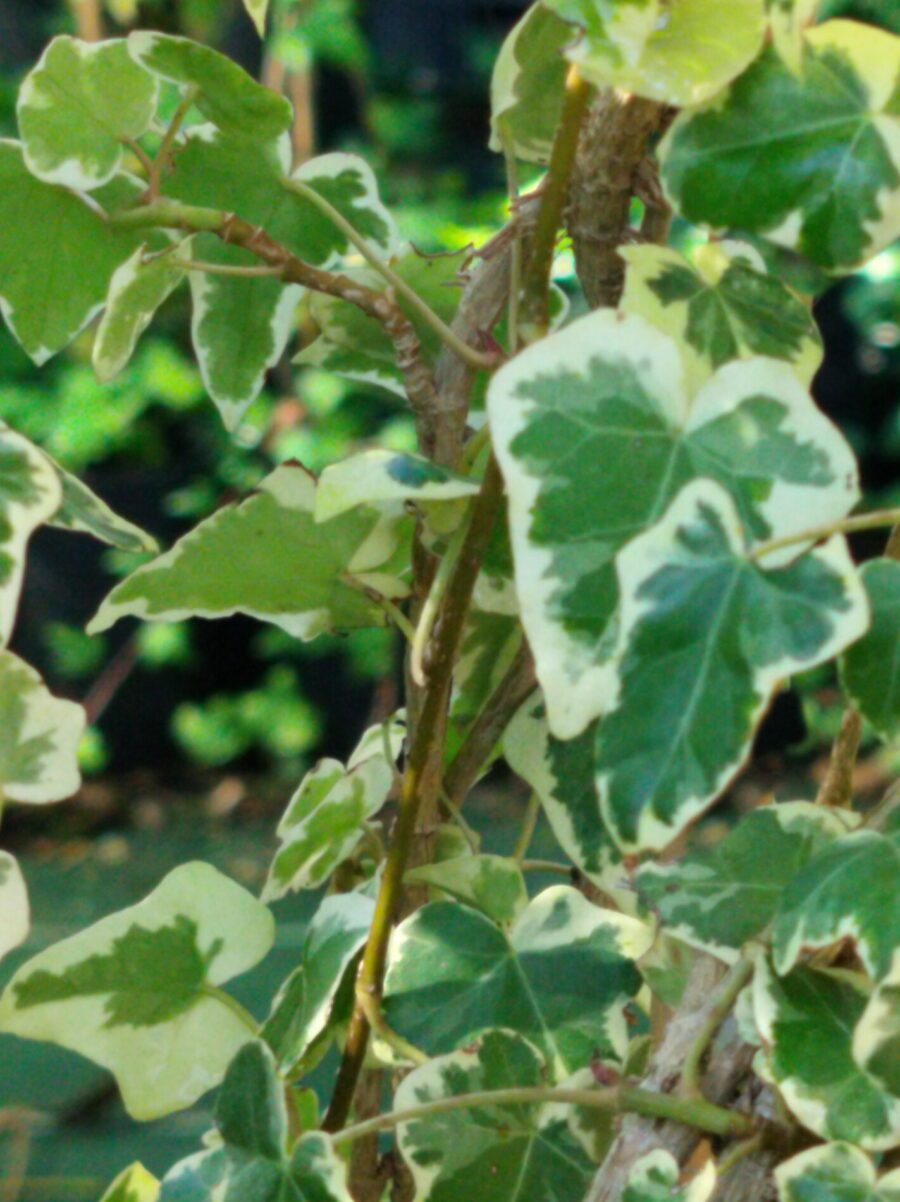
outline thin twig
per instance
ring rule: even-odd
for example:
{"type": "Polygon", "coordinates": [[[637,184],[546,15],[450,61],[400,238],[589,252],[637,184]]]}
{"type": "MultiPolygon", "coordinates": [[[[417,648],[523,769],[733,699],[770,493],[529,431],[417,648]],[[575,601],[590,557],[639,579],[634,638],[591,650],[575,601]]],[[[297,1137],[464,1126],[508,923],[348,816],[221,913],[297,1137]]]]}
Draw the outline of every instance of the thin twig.
{"type": "Polygon", "coordinates": [[[358,987],[354,999],[364,1014],[373,1035],[380,1039],[399,1055],[404,1060],[419,1065],[429,1062],[430,1058],[427,1054],[405,1039],[389,1025],[383,1014],[380,996],[358,987]]]}
{"type": "Polygon", "coordinates": [[[843,715],[840,727],[834,743],[827,771],[816,797],[816,804],[834,808],[851,807],[853,792],[853,779],[862,731],[862,720],[858,711],[849,705],[843,715]]]}
{"type": "Polygon", "coordinates": [[[696,1098],[701,1096],[701,1076],[703,1060],[716,1034],[733,1007],[740,993],[753,975],[755,960],[745,953],[733,966],[723,981],[718,994],[684,1060],[680,1084],[680,1092],[683,1097],[696,1098]]]}
{"type": "Polygon", "coordinates": [[[282,269],[276,266],[243,266],[224,264],[218,264],[193,260],[185,260],[175,255],[172,261],[187,272],[201,272],[206,274],[230,277],[258,278],[265,277],[281,277],[282,269]]]}
{"type": "Polygon", "coordinates": [[[804,543],[813,544],[836,534],[847,534],[894,526],[900,522],[900,508],[893,508],[845,518],[834,522],[808,528],[797,533],[769,540],[759,544],[748,553],[750,560],[759,560],[779,550],[804,543]]]}
{"type": "Polygon", "coordinates": [[[512,856],[512,858],[521,864],[525,858],[533,837],[541,811],[541,804],[539,794],[534,790],[529,797],[523,817],[521,827],[512,856]]]}
{"type": "Polygon", "coordinates": [[[178,132],[187,113],[194,102],[198,91],[195,87],[190,86],[173,114],[158,150],[149,168],[148,186],[144,195],[145,202],[155,201],[160,195],[163,176],[170,163],[173,149],[178,132]]]}

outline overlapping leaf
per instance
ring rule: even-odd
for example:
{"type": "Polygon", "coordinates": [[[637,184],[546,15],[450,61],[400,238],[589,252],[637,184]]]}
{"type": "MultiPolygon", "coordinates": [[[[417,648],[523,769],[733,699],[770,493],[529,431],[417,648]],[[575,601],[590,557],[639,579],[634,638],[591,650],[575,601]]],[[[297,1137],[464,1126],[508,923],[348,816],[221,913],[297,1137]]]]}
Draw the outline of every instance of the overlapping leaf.
{"type": "Polygon", "coordinates": [[[216,987],[252,967],[270,950],[275,930],[270,912],[249,893],[207,864],[191,863],[174,869],[147,898],[46,949],[18,970],[0,999],[0,1029],[29,1038],[50,1041],[74,1050],[109,1069],[116,1076],[127,1110],[138,1119],[153,1118],[187,1106],[220,1081],[233,1055],[251,1035],[245,1022],[215,994],[216,987]]]}
{"type": "Polygon", "coordinates": [[[28,171],[45,182],[82,190],[92,190],[108,182],[120,169],[126,139],[138,139],[147,130],[156,111],[158,82],[129,56],[125,43],[120,40],[90,43],[66,36],[54,37],[20,88],[16,112],[28,171]]]}
{"type": "Polygon", "coordinates": [[[840,973],[800,968],[779,979],[764,960],[758,964],[754,984],[754,1016],[764,1044],[766,1067],[791,1111],[803,1125],[824,1139],[847,1140],[869,1150],[883,1150],[900,1144],[900,1097],[891,1095],[854,1061],[852,1046],[853,1031],[866,1007],[867,996],[840,973]]]}
{"type": "Polygon", "coordinates": [[[881,30],[853,21],[835,20],[812,29],[805,35],[800,72],[795,73],[771,47],[729,89],[706,107],[681,114],[660,149],[663,184],[679,211],[689,220],[719,229],[731,227],[758,233],[832,271],[846,271],[865,261],[891,242],[900,231],[900,105],[897,87],[900,39],[881,30]]]}
{"type": "Polygon", "coordinates": [[[890,740],[900,733],[900,563],[889,559],[877,559],[864,565],[861,574],[869,599],[872,616],[871,626],[865,636],[847,649],[840,661],[841,683],[852,702],[884,740],[890,740]]]}
{"type": "MultiPolygon", "coordinates": [[[[567,1108],[559,1105],[530,1106],[518,1104],[455,1110],[402,1123],[398,1128],[399,1147],[416,1183],[416,1197],[435,1202],[458,1202],[462,1199],[496,1199],[505,1202],[567,1202],[584,1197],[595,1169],[568,1127],[567,1108]]],[[[396,1094],[395,1109],[400,1111],[458,1095],[488,1090],[545,1085],[547,1070],[540,1054],[529,1042],[509,1030],[489,1030],[472,1048],[438,1057],[407,1075],[396,1094]]]]}
{"type": "MultiPolygon", "coordinates": [[[[502,680],[521,646],[521,630],[515,617],[506,613],[487,612],[479,608],[472,608],[468,616],[455,672],[445,753],[450,760],[455,755],[472,723],[502,680]]],[[[484,600],[484,589],[478,599],[484,600]]]]}
{"type": "Polygon", "coordinates": [[[283,1084],[278,1078],[272,1052],[261,1042],[251,1042],[241,1049],[230,1064],[215,1106],[220,1144],[179,1162],[164,1176],[160,1192],[160,1202],[273,1202],[284,1199],[293,1202],[351,1202],[344,1165],[335,1152],[328,1137],[320,1132],[305,1133],[288,1153],[288,1127],[283,1084]]]}
{"type": "Polygon", "coordinates": [[[521,867],[515,860],[497,855],[481,854],[464,854],[408,870],[405,879],[408,884],[422,884],[467,904],[502,926],[511,926],[520,916],[528,904],[528,895],[521,867]]]}
{"type": "Polygon", "coordinates": [[[672,863],[647,863],[636,874],[635,885],[641,897],[658,915],[666,931],[731,963],[745,944],[766,929],[774,917],[783,889],[816,855],[853,826],[858,819],[851,812],[829,809],[802,801],[762,807],[748,814],[723,840],[710,849],[699,849],[672,863]]]}
{"type": "Polygon", "coordinates": [[[622,594],[618,701],[597,728],[596,767],[602,813],[622,849],[658,850],[666,846],[717,797],[749,753],[754,731],[780,679],[830,659],[864,632],[868,619],[867,600],[843,539],[837,537],[783,566],[768,568],[750,558],[735,504],[719,485],[705,479],[687,486],[655,527],[631,542],[616,560],[622,594]]]}
{"type": "Polygon", "coordinates": [[[716,1187],[716,1172],[714,1162],[710,1160],[699,1172],[684,1182],[679,1164],[671,1154],[663,1149],[645,1155],[634,1164],[622,1197],[622,1202],[708,1202],[716,1187]]]}
{"type": "Polygon", "coordinates": [[[500,151],[505,140],[517,157],[531,162],[544,163],[548,161],[561,113],[567,66],[562,56],[563,48],[573,40],[570,26],[543,4],[535,3],[522,17],[507,36],[495,64],[491,84],[491,148],[500,151]]]}
{"type": "Polygon", "coordinates": [[[609,663],[615,647],[614,617],[619,597],[614,558],[629,540],[657,522],[678,491],[697,475],[717,480],[731,492],[745,525],[755,537],[791,532],[844,515],[858,496],[853,452],[819,411],[787,364],[757,358],[720,367],[690,403],[683,385],[678,346],[642,318],[606,310],[592,313],[528,349],[496,374],[489,389],[488,406],[496,449],[507,484],[517,590],[524,623],[545,694],[551,731],[561,738],[573,738],[607,707],[614,694],[615,672],[609,663]]]}
{"type": "Polygon", "coordinates": [[[30,909],[26,885],[17,861],[12,855],[4,851],[0,851],[0,959],[24,941],[30,928],[30,909]]]}
{"type": "Polygon", "coordinates": [[[853,1055],[858,1065],[894,1096],[900,1097],[900,966],[891,976],[876,987],[855,1029],[853,1040],[853,1055]]]}
{"type": "Polygon", "coordinates": [[[384,611],[344,580],[346,574],[400,596],[406,589],[397,579],[377,573],[394,554],[404,529],[371,508],[355,510],[322,525],[314,521],[315,481],[300,465],[286,464],[273,471],[245,501],[224,507],[185,536],[168,552],[140,568],[113,589],[90,624],[91,633],[106,629],[123,616],[137,616],[146,620],[175,621],[189,616],[222,617],[241,612],[269,621],[301,639],[310,639],[325,631],[384,625],[384,611]]]}
{"type": "Polygon", "coordinates": [[[894,1170],[879,1177],[871,1159],[858,1148],[849,1143],[835,1142],[808,1149],[784,1162],[775,1170],[780,1202],[898,1202],[900,1198],[900,1170],[894,1170]]]}
{"type": "Polygon", "coordinates": [[[557,1076],[564,1076],[590,1063],[593,1054],[622,1059],[628,1043],[623,1007],[641,986],[634,960],[649,947],[650,931],[632,918],[591,905],[577,890],[559,885],[543,892],[531,902],[507,935],[480,912],[455,902],[431,902],[402,922],[392,941],[385,990],[385,1014],[391,1026],[412,1043],[433,1055],[454,1050],[490,1027],[505,1026],[536,1043],[557,1076]]]}
{"type": "Polygon", "coordinates": [[[61,505],[50,521],[51,525],[70,531],[89,534],[103,542],[125,551],[141,553],[157,553],[159,549],[157,542],[152,536],[115,512],[83,482],[63,468],[45,452],[41,452],[58,477],[62,491],[61,505]]]}
{"type": "Polygon", "coordinates": [[[805,27],[812,22],[821,4],[821,0],[766,0],[769,24],[775,48],[792,71],[798,74],[802,71],[803,44],[805,27]]]}
{"type": "Polygon", "coordinates": [[[158,1202],[160,1183],[142,1164],[135,1162],[116,1177],[102,1196],[100,1202],[158,1202]]]}
{"type": "Polygon", "coordinates": [[[52,696],[36,671],[8,650],[2,649],[0,653],[0,792],[11,801],[39,804],[62,800],[75,792],[80,784],[77,750],[86,722],[85,712],[79,704],[52,696]]]}
{"type": "Polygon", "coordinates": [[[349,457],[326,468],[321,475],[316,495],[316,521],[323,522],[360,505],[411,500],[418,503],[452,500],[475,495],[479,489],[478,481],[435,464],[422,456],[379,449],[372,449],[349,457]]]}

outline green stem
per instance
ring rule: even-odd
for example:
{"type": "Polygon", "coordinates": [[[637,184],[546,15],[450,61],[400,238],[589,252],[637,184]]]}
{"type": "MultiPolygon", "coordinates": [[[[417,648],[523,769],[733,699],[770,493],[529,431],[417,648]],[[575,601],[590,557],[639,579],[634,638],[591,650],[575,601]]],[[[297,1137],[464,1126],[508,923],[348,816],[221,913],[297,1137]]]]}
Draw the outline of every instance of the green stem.
{"type": "Polygon", "coordinates": [[[680,1092],[683,1097],[694,1100],[701,1098],[701,1076],[703,1060],[718,1030],[731,1011],[741,991],[753,975],[755,961],[745,953],[732,967],[722,984],[721,989],[685,1057],[680,1084],[680,1092]]]}
{"type": "Polygon", "coordinates": [[[812,527],[797,533],[766,541],[753,548],[749,553],[750,560],[758,560],[778,550],[804,543],[814,543],[836,534],[846,534],[894,526],[900,522],[900,507],[850,517],[834,522],[812,527]]]}
{"type": "Polygon", "coordinates": [[[541,805],[539,796],[536,791],[531,793],[523,816],[521,828],[512,854],[514,859],[521,864],[526,855],[534,834],[540,814],[541,805]]]}
{"type": "Polygon", "coordinates": [[[200,990],[204,995],[216,1000],[234,1014],[252,1034],[255,1039],[259,1034],[260,1026],[247,1009],[231,995],[218,987],[207,984],[200,990]]]}
{"type": "Polygon", "coordinates": [[[365,1016],[372,1033],[400,1056],[402,1060],[408,1061],[416,1065],[421,1065],[429,1062],[430,1057],[420,1049],[408,1041],[392,1028],[384,1017],[379,999],[376,995],[357,989],[356,1001],[365,1016]]]}
{"type": "Polygon", "coordinates": [[[262,277],[276,277],[281,275],[281,269],[273,266],[241,266],[209,263],[192,260],[184,260],[175,255],[172,262],[186,271],[196,271],[212,275],[253,278],[262,277]]]}
{"type": "Polygon", "coordinates": [[[148,185],[145,196],[148,201],[154,201],[159,196],[163,174],[171,159],[172,150],[180,127],[197,94],[198,88],[190,87],[176,109],[167,128],[157,153],[149,168],[148,185]]]}
{"type": "Polygon", "coordinates": [[[472,512],[471,508],[454,533],[442,558],[421,612],[411,645],[410,660],[410,670],[413,680],[419,687],[423,687],[426,681],[425,655],[428,649],[437,616],[467,535],[472,512]]]}
{"type": "Polygon", "coordinates": [[[571,878],[573,873],[572,867],[563,863],[549,860],[537,859],[523,859],[520,863],[520,867],[523,872],[535,872],[554,873],[571,878]]]}
{"type": "Polygon", "coordinates": [[[733,1145],[716,1163],[717,1177],[721,1179],[727,1176],[741,1160],[760,1151],[765,1145],[765,1139],[764,1134],[760,1132],[733,1145]]]}
{"type": "Polygon", "coordinates": [[[510,271],[507,325],[508,329],[507,347],[510,356],[514,356],[518,350],[519,340],[519,315],[520,311],[523,264],[523,251],[521,225],[517,212],[519,193],[518,169],[512,136],[509,131],[508,123],[505,118],[500,125],[500,138],[505,159],[506,171],[507,192],[511,216],[514,222],[513,240],[510,251],[510,271]]]}
{"type": "Polygon", "coordinates": [[[350,573],[346,572],[341,575],[341,580],[349,587],[362,594],[369,600],[380,607],[403,635],[409,644],[412,644],[416,636],[416,631],[409,619],[396,603],[366,585],[350,573]]]}

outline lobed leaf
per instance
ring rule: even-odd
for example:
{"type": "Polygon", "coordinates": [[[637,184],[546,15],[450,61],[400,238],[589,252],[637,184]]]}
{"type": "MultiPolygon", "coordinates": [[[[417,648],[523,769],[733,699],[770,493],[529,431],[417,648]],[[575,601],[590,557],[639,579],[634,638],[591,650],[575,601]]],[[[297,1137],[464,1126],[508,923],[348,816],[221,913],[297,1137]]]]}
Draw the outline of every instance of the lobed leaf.
{"type": "Polygon", "coordinates": [[[861,575],[869,600],[872,616],[870,628],[864,636],[845,651],[840,660],[840,678],[843,689],[854,705],[885,741],[893,739],[900,731],[900,563],[887,559],[877,559],[863,565],[861,575]]]}
{"type": "Polygon", "coordinates": [[[451,500],[473,496],[480,490],[478,481],[436,464],[423,456],[380,449],[372,449],[349,457],[325,468],[320,478],[316,494],[315,518],[319,522],[325,522],[359,505],[406,501],[421,503],[451,500]]]}
{"type": "Polygon", "coordinates": [[[544,4],[534,3],[515,25],[505,40],[495,63],[491,83],[491,149],[501,151],[506,140],[513,154],[524,160],[543,164],[548,162],[561,113],[567,68],[561,52],[572,39],[571,27],[544,4]]]}
{"type": "Polygon", "coordinates": [[[30,929],[30,909],[26,885],[17,861],[10,853],[0,850],[0,959],[24,941],[30,929]]]}
{"type": "Polygon", "coordinates": [[[64,469],[45,452],[41,452],[58,477],[62,492],[61,504],[48,524],[70,531],[89,534],[101,541],[119,549],[134,553],[156,553],[160,550],[157,541],[149,534],[116,513],[82,481],[64,469]]]}
{"type": "Polygon", "coordinates": [[[894,1170],[879,1178],[871,1159],[857,1147],[845,1142],[834,1142],[805,1150],[779,1165],[775,1170],[780,1202],[883,1202],[900,1202],[900,1170],[894,1170]]]}
{"type": "Polygon", "coordinates": [[[716,1188],[717,1176],[714,1161],[708,1160],[703,1168],[686,1182],[682,1180],[682,1172],[676,1159],[667,1151],[661,1149],[644,1155],[633,1165],[622,1198],[622,1202],[708,1202],[716,1188]]]}
{"type": "Polygon", "coordinates": [[[38,804],[58,801],[70,796],[79,788],[81,781],[77,756],[77,750],[86,722],[85,712],[79,704],[52,696],[36,671],[8,650],[2,649],[0,653],[0,794],[15,802],[38,804]]]}
{"type": "Polygon", "coordinates": [[[521,867],[514,859],[497,855],[479,854],[464,854],[408,870],[404,878],[407,884],[425,884],[432,890],[467,904],[501,926],[512,926],[528,905],[528,895],[521,867]]]}

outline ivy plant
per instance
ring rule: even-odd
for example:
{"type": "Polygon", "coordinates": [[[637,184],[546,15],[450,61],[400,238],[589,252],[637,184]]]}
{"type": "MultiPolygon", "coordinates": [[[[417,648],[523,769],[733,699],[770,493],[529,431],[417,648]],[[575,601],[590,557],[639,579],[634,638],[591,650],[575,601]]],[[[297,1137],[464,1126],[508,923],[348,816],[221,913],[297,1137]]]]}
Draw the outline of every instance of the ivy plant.
{"type": "MultiPolygon", "coordinates": [[[[134,1118],[172,1114],[216,1087],[215,1132],[159,1181],[139,1165],[123,1166],[106,1199],[345,1202],[392,1197],[430,1202],[702,1202],[778,1196],[782,1202],[900,1198],[895,1161],[900,1142],[900,829],[894,796],[865,811],[851,788],[862,719],[885,741],[900,731],[900,511],[867,507],[852,448],[809,391],[823,352],[809,296],[796,281],[847,276],[900,236],[900,40],[891,29],[825,18],[809,0],[739,0],[722,16],[711,0],[537,0],[509,33],[493,74],[491,139],[510,177],[510,220],[483,249],[428,259],[406,243],[367,162],[344,152],[293,161],[291,104],[210,47],[153,31],[95,44],[57,36],[20,85],[17,139],[0,143],[0,309],[10,333],[39,365],[91,328],[99,405],[170,292],[190,288],[193,345],[208,395],[232,430],[281,358],[380,386],[414,414],[416,453],[369,445],[316,476],[298,461],[278,463],[250,495],[230,500],[163,551],[16,430],[0,429],[0,784],[6,804],[54,803],[77,791],[81,707],[52,696],[36,672],[9,649],[31,533],[49,523],[151,556],[98,603],[92,633],[125,618],[165,623],[243,613],[297,641],[387,625],[405,650],[405,708],[363,733],[348,760],[324,759],[295,785],[261,898],[201,862],[176,868],[143,900],[25,961],[0,997],[0,1030],[73,1048],[111,1071],[134,1118]],[[748,762],[763,713],[794,674],[834,662],[848,707],[818,796],[782,797],[694,834],[748,762]],[[268,953],[276,934],[269,903],[300,889],[318,897],[294,970],[259,1017],[245,1011],[227,985],[268,953]],[[514,853],[483,847],[464,816],[470,790],[500,757],[531,791],[514,853]],[[570,236],[584,295],[564,304],[550,276],[560,237],[570,236]],[[560,846],[556,860],[529,860],[530,835],[542,810],[560,846]],[[847,536],[892,528],[882,555],[860,567],[847,536]],[[315,1106],[304,1080],[336,1045],[331,1087],[315,1106]],[[547,168],[536,192],[517,194],[518,163],[547,168]],[[535,868],[568,880],[536,890],[535,868]]],[[[28,932],[27,881],[12,855],[0,852],[0,955],[28,932]]],[[[247,0],[261,30],[267,3],[247,0]]]]}

